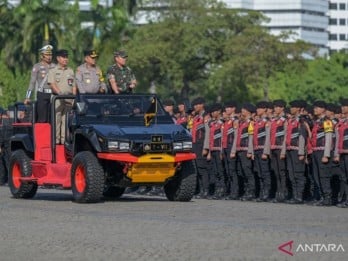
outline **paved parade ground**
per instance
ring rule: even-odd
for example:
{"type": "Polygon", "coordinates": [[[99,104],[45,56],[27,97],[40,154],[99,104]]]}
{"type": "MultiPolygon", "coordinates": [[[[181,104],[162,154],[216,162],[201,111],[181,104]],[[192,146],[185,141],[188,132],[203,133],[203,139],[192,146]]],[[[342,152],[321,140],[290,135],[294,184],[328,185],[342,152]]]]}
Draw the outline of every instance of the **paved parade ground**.
{"type": "Polygon", "coordinates": [[[302,260],[348,260],[348,210],[335,207],[315,207],[311,206],[233,201],[196,199],[186,203],[168,201],[164,198],[132,195],[125,194],[120,200],[103,202],[95,204],[73,204],[70,190],[39,189],[35,198],[30,200],[12,199],[8,186],[1,186],[0,191],[0,261],[31,260],[35,261],[46,260],[52,261],[57,260],[106,260],[110,261],[135,260],[302,260]]]}

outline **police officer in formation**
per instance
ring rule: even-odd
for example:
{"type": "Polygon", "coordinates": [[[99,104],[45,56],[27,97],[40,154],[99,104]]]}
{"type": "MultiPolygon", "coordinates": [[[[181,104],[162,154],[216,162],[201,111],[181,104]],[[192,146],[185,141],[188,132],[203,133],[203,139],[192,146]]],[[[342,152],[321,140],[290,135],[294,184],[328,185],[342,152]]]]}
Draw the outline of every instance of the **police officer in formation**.
{"type": "Polygon", "coordinates": [[[317,206],[329,206],[348,207],[348,99],[341,99],[341,106],[336,106],[320,100],[315,101],[311,108],[304,100],[294,100],[289,103],[290,110],[286,113],[286,101],[278,99],[271,103],[263,101],[259,102],[255,106],[250,103],[243,104],[240,111],[236,111],[236,105],[234,101],[227,102],[223,108],[221,104],[214,104],[209,107],[209,114],[205,108],[205,100],[200,97],[193,100],[192,105],[195,112],[191,130],[193,142],[193,150],[196,154],[198,178],[197,198],[218,199],[239,199],[246,201],[285,202],[291,204],[301,204],[305,203],[317,206]],[[340,181],[337,187],[333,185],[335,177],[340,181]]]}

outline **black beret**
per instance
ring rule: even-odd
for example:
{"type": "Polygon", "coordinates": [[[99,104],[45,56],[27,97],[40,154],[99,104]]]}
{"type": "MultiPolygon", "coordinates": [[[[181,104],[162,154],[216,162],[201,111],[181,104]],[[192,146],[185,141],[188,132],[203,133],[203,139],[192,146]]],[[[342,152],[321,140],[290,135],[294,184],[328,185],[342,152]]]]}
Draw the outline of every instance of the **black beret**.
{"type": "Polygon", "coordinates": [[[67,50],[63,49],[58,49],[60,50],[57,50],[56,54],[57,58],[59,56],[64,57],[68,57],[69,54],[67,50]]]}
{"type": "Polygon", "coordinates": [[[333,112],[335,111],[335,106],[336,108],[335,104],[331,103],[326,103],[326,108],[325,106],[326,110],[333,112]]]}
{"type": "Polygon", "coordinates": [[[99,57],[98,56],[98,55],[95,50],[85,50],[84,52],[84,56],[89,56],[93,58],[99,57]]]}
{"type": "Polygon", "coordinates": [[[273,101],[273,106],[276,107],[286,107],[286,102],[284,100],[280,99],[276,100],[273,101]]]}
{"type": "Polygon", "coordinates": [[[163,101],[163,105],[166,106],[174,106],[174,101],[170,99],[167,99],[163,101]]]}
{"type": "Polygon", "coordinates": [[[327,110],[336,114],[342,113],[341,106],[335,105],[337,104],[329,103],[327,105],[327,109],[326,107],[327,110]]]}
{"type": "Polygon", "coordinates": [[[231,107],[237,107],[237,102],[232,100],[233,101],[229,101],[224,104],[225,109],[226,108],[231,107]]]}
{"type": "Polygon", "coordinates": [[[251,113],[252,113],[256,112],[256,108],[253,104],[249,103],[244,103],[242,107],[244,109],[250,112],[251,113]]]}
{"type": "Polygon", "coordinates": [[[321,100],[316,100],[313,104],[314,107],[326,108],[327,106],[326,102],[321,100]]]}
{"type": "Polygon", "coordinates": [[[268,108],[268,106],[269,106],[267,101],[261,101],[256,104],[256,108],[268,108]]]}
{"type": "Polygon", "coordinates": [[[340,101],[341,106],[348,106],[348,98],[342,98],[340,101]]]}
{"type": "Polygon", "coordinates": [[[300,100],[294,100],[289,102],[290,106],[290,107],[301,108],[303,108],[307,106],[303,106],[303,102],[300,100]]]}
{"type": "Polygon", "coordinates": [[[119,50],[114,52],[114,57],[119,56],[123,58],[127,58],[128,56],[126,52],[122,50],[119,50]]]}
{"type": "Polygon", "coordinates": [[[192,101],[191,106],[193,106],[199,104],[205,104],[205,102],[204,98],[200,97],[196,98],[192,101]]]}
{"type": "Polygon", "coordinates": [[[219,103],[215,103],[210,106],[209,107],[209,112],[211,113],[217,111],[221,111],[222,109],[222,105],[219,103]]]}

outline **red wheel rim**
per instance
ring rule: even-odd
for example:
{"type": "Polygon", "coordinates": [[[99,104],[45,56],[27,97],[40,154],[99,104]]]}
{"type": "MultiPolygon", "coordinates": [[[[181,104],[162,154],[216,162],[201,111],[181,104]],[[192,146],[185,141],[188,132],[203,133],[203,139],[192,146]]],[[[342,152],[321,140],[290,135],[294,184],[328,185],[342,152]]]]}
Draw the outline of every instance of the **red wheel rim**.
{"type": "Polygon", "coordinates": [[[21,179],[20,181],[21,175],[21,169],[19,163],[15,163],[12,170],[12,181],[15,188],[19,188],[21,184],[21,179]]]}
{"type": "Polygon", "coordinates": [[[80,193],[84,192],[86,185],[86,177],[85,170],[82,166],[78,166],[76,169],[75,174],[75,186],[78,192],[80,193]]]}

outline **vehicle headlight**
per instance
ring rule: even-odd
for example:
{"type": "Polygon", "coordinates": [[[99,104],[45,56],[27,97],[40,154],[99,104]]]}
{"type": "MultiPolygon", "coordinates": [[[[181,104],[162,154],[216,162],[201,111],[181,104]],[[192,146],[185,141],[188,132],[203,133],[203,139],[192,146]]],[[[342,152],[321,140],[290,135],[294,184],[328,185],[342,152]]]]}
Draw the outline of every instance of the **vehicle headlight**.
{"type": "Polygon", "coordinates": [[[183,150],[191,150],[192,148],[192,142],[190,141],[185,141],[187,142],[183,142],[183,150]]]}
{"type": "Polygon", "coordinates": [[[174,142],[173,145],[173,150],[178,151],[182,150],[183,148],[183,143],[181,142],[174,142]]]}
{"type": "Polygon", "coordinates": [[[192,142],[190,141],[185,141],[183,142],[174,142],[173,145],[173,150],[176,151],[187,151],[192,149],[192,142]]]}
{"type": "Polygon", "coordinates": [[[108,141],[108,150],[115,151],[129,151],[130,147],[130,143],[129,142],[117,141],[108,141]]]}

